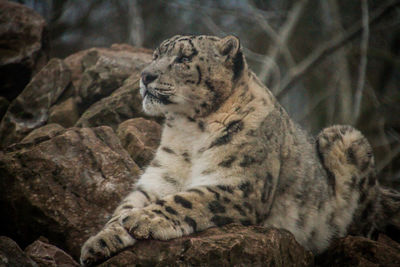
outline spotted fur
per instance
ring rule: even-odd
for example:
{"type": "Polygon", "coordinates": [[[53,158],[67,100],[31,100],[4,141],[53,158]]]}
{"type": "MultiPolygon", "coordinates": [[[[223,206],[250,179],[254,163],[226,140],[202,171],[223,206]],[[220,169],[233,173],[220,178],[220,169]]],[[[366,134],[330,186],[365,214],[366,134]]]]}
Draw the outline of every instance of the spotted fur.
{"type": "MultiPolygon", "coordinates": [[[[315,252],[320,252],[326,248],[332,238],[346,235],[349,231],[370,236],[375,226],[374,220],[379,206],[380,191],[375,174],[374,160],[369,143],[358,131],[349,126],[334,126],[323,130],[316,140],[312,139],[295,124],[269,91],[248,68],[238,38],[231,36],[223,38],[208,36],[176,36],[163,42],[154,52],[154,61],[142,72],[141,89],[144,112],[166,117],[161,142],[154,159],[136,184],[136,189],[125,198],[103,230],[86,242],[82,249],[81,262],[87,265],[106,258],[141,239],[152,238],[166,240],[183,236],[212,227],[233,223],[248,225],[256,224],[288,229],[302,245],[315,252]]],[[[393,206],[391,201],[385,201],[387,205],[393,206]]]]}

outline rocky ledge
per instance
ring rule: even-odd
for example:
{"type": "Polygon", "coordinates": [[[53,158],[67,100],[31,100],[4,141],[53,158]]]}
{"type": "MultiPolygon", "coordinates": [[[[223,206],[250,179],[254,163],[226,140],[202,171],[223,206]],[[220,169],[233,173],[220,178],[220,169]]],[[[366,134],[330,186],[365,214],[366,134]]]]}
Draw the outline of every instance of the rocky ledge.
{"type": "MultiPolygon", "coordinates": [[[[17,68],[1,82],[0,100],[0,209],[2,215],[0,226],[0,266],[78,266],[80,248],[85,240],[100,229],[120,200],[127,194],[145,166],[151,159],[159,142],[161,131],[160,118],[147,118],[142,112],[138,81],[141,69],[152,60],[150,50],[136,48],[123,44],[116,44],[108,48],[93,48],[76,53],[64,59],[46,59],[46,25],[38,14],[18,4],[0,1],[0,13],[9,17],[0,16],[1,36],[14,36],[10,41],[10,53],[1,54],[0,65],[2,75],[13,66],[17,68]],[[26,73],[26,82],[12,75],[26,73]],[[13,46],[16,40],[25,40],[30,42],[17,42],[19,46],[13,46]]],[[[144,240],[107,260],[101,266],[311,266],[400,266],[400,245],[382,234],[377,241],[351,236],[335,241],[323,255],[316,257],[300,246],[289,232],[277,229],[252,226],[228,225],[170,241],[144,240]]]]}

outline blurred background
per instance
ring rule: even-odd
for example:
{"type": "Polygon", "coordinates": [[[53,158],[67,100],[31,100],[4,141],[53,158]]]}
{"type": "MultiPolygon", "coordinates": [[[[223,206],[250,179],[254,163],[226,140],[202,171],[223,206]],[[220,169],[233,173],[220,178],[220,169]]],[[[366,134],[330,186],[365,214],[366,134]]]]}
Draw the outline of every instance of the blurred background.
{"type": "Polygon", "coordinates": [[[400,14],[399,1],[335,0],[253,0],[186,1],[180,0],[160,1],[131,0],[53,1],[20,0],[15,2],[24,4],[40,13],[48,23],[51,51],[51,57],[63,58],[78,51],[93,47],[108,47],[114,43],[127,43],[135,46],[153,49],[165,39],[177,34],[207,34],[221,36],[232,34],[240,37],[249,65],[278,98],[296,122],[315,135],[324,127],[334,124],[351,124],[361,130],[372,144],[377,161],[378,176],[382,183],[400,188],[400,14]]]}

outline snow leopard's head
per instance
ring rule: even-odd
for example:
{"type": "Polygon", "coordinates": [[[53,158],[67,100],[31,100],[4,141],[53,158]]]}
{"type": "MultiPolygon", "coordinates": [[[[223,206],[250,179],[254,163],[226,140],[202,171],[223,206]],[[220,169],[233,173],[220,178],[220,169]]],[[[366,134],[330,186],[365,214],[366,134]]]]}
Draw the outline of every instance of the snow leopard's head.
{"type": "Polygon", "coordinates": [[[194,117],[202,117],[217,109],[232,92],[235,83],[242,74],[246,66],[245,60],[241,50],[239,39],[233,36],[222,38],[211,36],[182,36],[178,35],[164,41],[154,52],[153,61],[142,72],[140,84],[140,91],[143,98],[143,110],[150,115],[164,115],[168,112],[182,114],[194,117]]]}

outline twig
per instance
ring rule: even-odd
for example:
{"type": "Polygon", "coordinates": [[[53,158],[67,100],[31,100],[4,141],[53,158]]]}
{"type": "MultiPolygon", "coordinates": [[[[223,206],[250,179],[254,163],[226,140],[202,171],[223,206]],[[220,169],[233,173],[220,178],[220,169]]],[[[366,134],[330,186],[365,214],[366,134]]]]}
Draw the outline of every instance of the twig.
{"type": "MultiPolygon", "coordinates": [[[[265,32],[273,41],[274,42],[276,47],[280,47],[282,49],[283,55],[286,61],[289,66],[289,68],[294,66],[295,64],[294,60],[288,47],[286,42],[282,42],[282,40],[278,33],[275,31],[267,21],[259,9],[255,8],[254,5],[253,1],[249,0],[249,2],[248,6],[251,12],[251,16],[250,17],[254,19],[254,20],[265,32]]],[[[270,62],[275,62],[269,58],[270,62]]]]}
{"type": "MultiPolygon", "coordinates": [[[[314,67],[320,62],[327,56],[332,53],[357,36],[362,30],[362,24],[359,22],[354,25],[347,31],[339,36],[335,37],[331,40],[323,44],[316,49],[304,59],[295,67],[291,69],[287,75],[283,79],[281,86],[281,91],[277,93],[277,98],[280,99],[287,94],[292,84],[303,76],[307,72],[314,67]]],[[[382,6],[376,9],[372,14],[369,19],[369,25],[372,25],[377,22],[386,15],[394,10],[396,6],[400,5],[400,0],[391,0],[382,6]]]]}
{"type": "Polygon", "coordinates": [[[272,83],[270,84],[271,88],[268,88],[273,91],[279,88],[280,86],[281,74],[279,66],[278,66],[274,60],[268,58],[268,56],[261,54],[255,52],[243,46],[243,50],[246,56],[246,58],[261,63],[265,63],[266,60],[271,60],[273,71],[272,73],[274,76],[272,80],[277,84],[272,83]]]}
{"type": "MultiPolygon", "coordinates": [[[[328,112],[329,123],[337,122],[348,124],[352,122],[353,116],[353,94],[350,70],[347,58],[347,51],[345,47],[341,47],[336,51],[335,57],[331,57],[330,59],[335,66],[331,66],[336,70],[332,73],[335,77],[335,82],[334,89],[336,92],[333,96],[332,100],[328,102],[327,112],[328,112]]],[[[329,0],[325,1],[320,1],[322,11],[321,15],[321,19],[326,25],[328,36],[338,36],[343,35],[343,26],[341,21],[338,0],[329,0]]],[[[328,88],[322,91],[328,90],[328,88]]]]}
{"type": "Polygon", "coordinates": [[[221,36],[227,35],[225,31],[214,22],[210,16],[202,12],[203,14],[202,18],[202,22],[209,28],[212,33],[216,35],[221,36]]]}
{"type": "Polygon", "coordinates": [[[367,0],[361,0],[362,18],[363,31],[362,32],[360,52],[361,52],[360,59],[359,71],[359,75],[355,94],[354,111],[354,123],[358,120],[360,113],[362,96],[364,90],[366,73],[367,61],[367,55],[369,35],[369,25],[368,21],[369,16],[368,11],[368,4],[367,0]]]}
{"type": "Polygon", "coordinates": [[[130,17],[128,22],[129,26],[128,38],[128,42],[138,47],[142,47],[144,40],[144,22],[141,13],[140,7],[137,0],[133,0],[128,2],[128,13],[130,17]]]}
{"type": "MultiPolygon", "coordinates": [[[[181,8],[187,10],[192,10],[198,11],[200,10],[209,14],[212,12],[223,13],[235,17],[239,17],[246,20],[252,20],[251,12],[241,9],[240,10],[236,9],[219,8],[215,6],[209,7],[202,4],[196,4],[200,1],[179,1],[179,3],[171,1],[163,0],[162,2],[169,6],[176,8],[181,8]]],[[[269,11],[259,10],[259,13],[266,19],[278,19],[284,16],[284,12],[276,11],[269,11]]]]}
{"type": "Polygon", "coordinates": [[[315,110],[318,106],[319,105],[328,98],[332,96],[333,94],[332,92],[328,91],[322,91],[318,96],[314,97],[314,99],[310,101],[310,105],[307,106],[308,111],[303,113],[299,119],[296,121],[298,121],[302,124],[306,123],[306,120],[308,120],[313,116],[315,115],[315,110]]]}
{"type": "Polygon", "coordinates": [[[380,162],[377,166],[377,172],[380,173],[385,167],[389,165],[396,156],[400,154],[400,145],[397,145],[391,152],[390,154],[380,161],[380,162]]]}
{"type": "Polygon", "coordinates": [[[282,46],[286,46],[286,43],[290,36],[292,31],[297,23],[308,0],[300,0],[294,4],[293,8],[289,11],[286,22],[283,25],[279,31],[278,35],[279,37],[279,45],[275,45],[270,48],[268,53],[267,53],[269,60],[266,61],[259,76],[260,80],[265,83],[266,78],[270,73],[272,65],[270,59],[276,61],[279,54],[282,46]]]}

